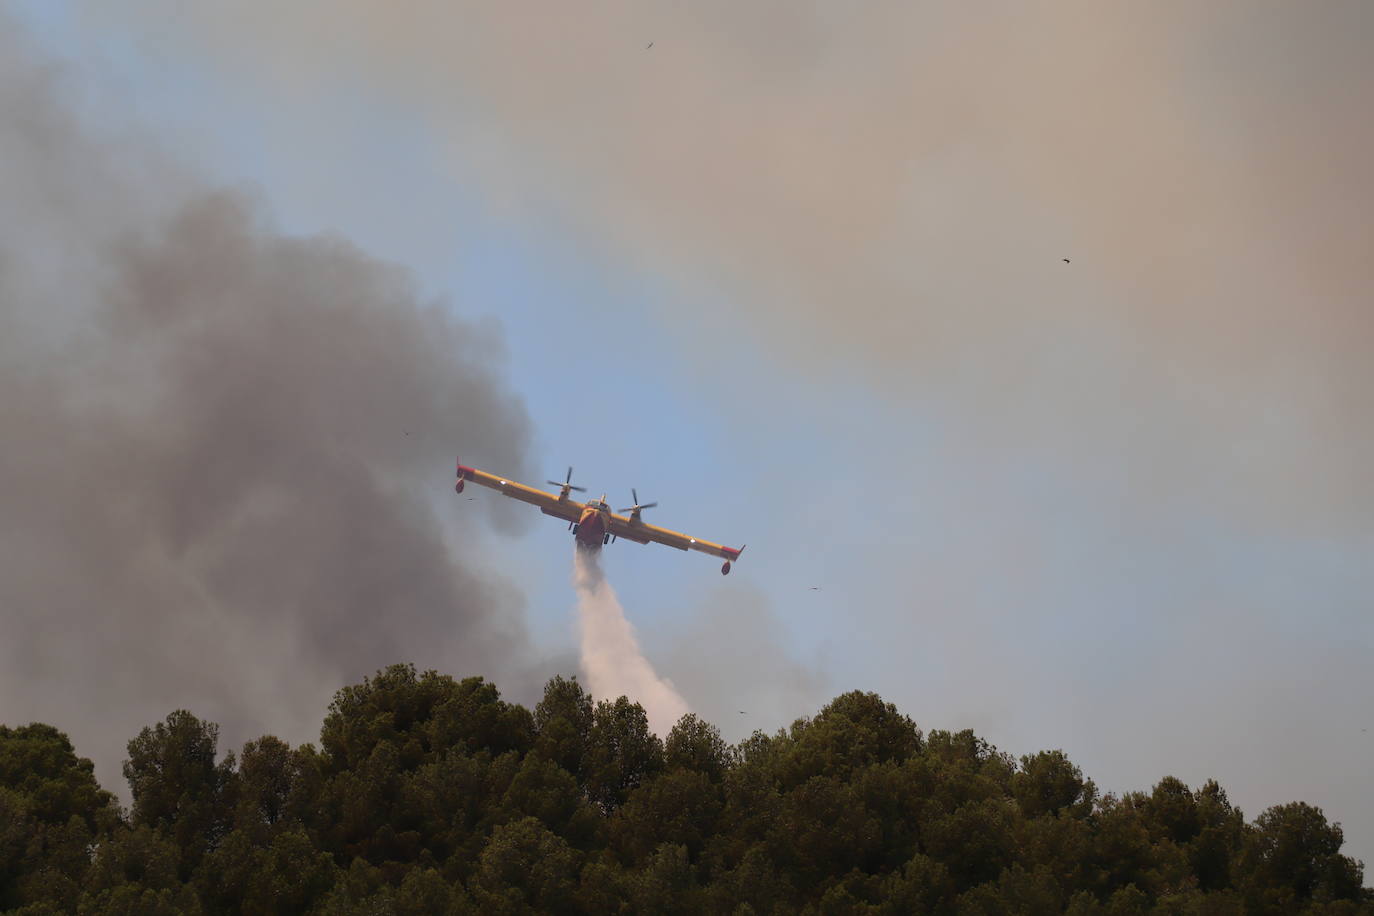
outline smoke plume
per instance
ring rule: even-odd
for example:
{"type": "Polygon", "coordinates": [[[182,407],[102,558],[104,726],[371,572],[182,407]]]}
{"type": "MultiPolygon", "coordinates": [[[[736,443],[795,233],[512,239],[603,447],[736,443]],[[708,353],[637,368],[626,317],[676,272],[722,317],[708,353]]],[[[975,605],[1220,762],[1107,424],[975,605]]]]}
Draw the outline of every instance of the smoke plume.
{"type": "Polygon", "coordinates": [[[598,699],[613,698],[623,695],[644,706],[651,730],[664,737],[681,716],[689,712],[688,705],[670,681],[658,675],[642,652],[632,626],[626,617],[614,590],[607,581],[596,553],[574,546],[573,583],[577,592],[581,643],[581,668],[591,694],[598,699]]]}
{"type": "MultiPolygon", "coordinates": [[[[524,408],[501,379],[499,334],[453,317],[444,302],[420,302],[406,270],[378,262],[339,238],[285,238],[249,194],[202,190],[170,168],[156,182],[145,172],[159,155],[107,138],[75,119],[58,71],[31,60],[11,29],[0,29],[0,365],[0,722],[49,721],[69,732],[82,753],[96,758],[101,781],[114,790],[125,741],[178,706],[223,724],[228,746],[265,732],[308,741],[333,690],[398,659],[498,678],[528,662],[520,593],[475,568],[449,545],[432,505],[452,506],[452,455],[460,447],[477,462],[522,469],[530,431],[524,408]]],[[[460,521],[465,538],[478,536],[473,522],[460,521]]]]}

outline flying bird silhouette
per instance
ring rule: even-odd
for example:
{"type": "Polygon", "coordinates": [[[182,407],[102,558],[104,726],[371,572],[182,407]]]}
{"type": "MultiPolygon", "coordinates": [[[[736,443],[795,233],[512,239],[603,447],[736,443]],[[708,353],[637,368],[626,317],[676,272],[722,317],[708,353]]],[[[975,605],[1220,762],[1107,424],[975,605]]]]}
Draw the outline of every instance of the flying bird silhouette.
{"type": "Polygon", "coordinates": [[[1066,258],[1065,258],[1063,260],[1065,264],[1070,263],[1070,260],[1066,258]]]}
{"type": "Polygon", "coordinates": [[[646,51],[647,50],[653,47],[654,41],[650,41],[645,47],[646,51]]]}

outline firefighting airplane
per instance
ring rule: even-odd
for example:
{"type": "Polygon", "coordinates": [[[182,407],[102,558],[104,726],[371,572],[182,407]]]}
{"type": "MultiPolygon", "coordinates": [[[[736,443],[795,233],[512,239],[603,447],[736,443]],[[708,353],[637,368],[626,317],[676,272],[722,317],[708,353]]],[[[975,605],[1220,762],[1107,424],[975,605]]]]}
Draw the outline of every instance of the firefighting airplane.
{"type": "Polygon", "coordinates": [[[642,510],[654,507],[657,503],[639,504],[637,492],[632,488],[635,505],[619,511],[629,513],[628,517],[614,514],[604,496],[581,503],[569,498],[570,491],[585,492],[585,488],[571,484],[571,466],[563,483],[547,481],[561,489],[557,495],[530,487],[463,465],[458,461],[455,491],[462,494],[465,482],[469,481],[502,492],[507,496],[539,507],[543,513],[566,520],[579,548],[596,550],[617,539],[626,539],[642,544],[655,542],[682,550],[695,550],[723,558],[722,575],[728,574],[744,548],[734,549],[645,523],[640,518],[642,510]]]}

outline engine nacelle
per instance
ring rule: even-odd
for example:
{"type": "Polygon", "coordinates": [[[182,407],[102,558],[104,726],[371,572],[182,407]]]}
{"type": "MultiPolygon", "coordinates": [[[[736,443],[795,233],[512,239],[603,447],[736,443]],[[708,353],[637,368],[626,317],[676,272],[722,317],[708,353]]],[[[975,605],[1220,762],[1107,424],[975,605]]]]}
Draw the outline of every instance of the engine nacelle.
{"type": "Polygon", "coordinates": [[[459,478],[455,485],[455,492],[459,494],[463,493],[465,482],[463,478],[459,478]]]}
{"type": "Polygon", "coordinates": [[[730,561],[726,561],[721,568],[721,575],[728,575],[731,569],[731,565],[730,561]]]}

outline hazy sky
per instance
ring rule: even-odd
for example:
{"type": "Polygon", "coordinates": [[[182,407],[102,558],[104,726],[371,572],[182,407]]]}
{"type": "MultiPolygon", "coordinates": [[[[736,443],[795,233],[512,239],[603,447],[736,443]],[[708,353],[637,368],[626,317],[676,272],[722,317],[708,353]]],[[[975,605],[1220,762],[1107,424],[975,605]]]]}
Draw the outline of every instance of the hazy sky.
{"type": "MultiPolygon", "coordinates": [[[[171,561],[179,575],[211,548],[227,550],[237,579],[301,542],[282,519],[306,510],[310,528],[388,544],[387,520],[455,554],[419,564],[484,583],[473,611],[508,640],[496,655],[443,644],[430,617],[384,649],[421,647],[453,674],[486,673],[515,697],[576,647],[563,526],[499,516],[496,537],[470,522],[488,509],[447,489],[454,454],[539,480],[574,464],[578,481],[623,501],[636,485],[658,522],[750,549],[727,580],[704,558],[624,544],[606,554],[606,569],[650,659],[728,737],[780,726],[846,688],[875,689],[927,727],[972,727],[1015,755],[1060,746],[1106,789],[1145,789],[1170,772],[1193,785],[1215,776],[1248,814],[1301,797],[1344,824],[1351,854],[1374,860],[1374,720],[1374,475],[1374,174],[1373,9],[1366,3],[941,4],[599,3],[576,5],[337,2],[200,4],[121,0],[84,13],[67,3],[10,2],[30,53],[59,83],[49,107],[77,125],[55,142],[93,188],[100,168],[120,173],[108,194],[24,198],[45,232],[63,232],[60,213],[80,223],[79,282],[151,260],[201,290],[178,210],[198,198],[213,270],[229,272],[206,307],[223,318],[185,330],[82,324],[92,372],[132,361],[177,409],[201,404],[190,345],[232,357],[275,342],[301,358],[270,362],[243,414],[198,417],[170,454],[164,415],[116,425],[123,461],[149,456],[146,504],[182,512],[197,450],[222,439],[246,493],[276,493],[282,546],[265,557],[218,542],[171,561]],[[312,317],[340,307],[372,345],[365,364],[331,361],[307,328],[282,337],[269,328],[284,296],[312,317]],[[221,238],[274,263],[262,284],[239,285],[221,238]],[[402,452],[357,441],[417,423],[419,441],[402,452]],[[114,260],[98,246],[124,224],[147,237],[114,260]],[[330,474],[297,476],[277,453],[330,474]],[[374,484],[332,505],[356,474],[374,484]],[[279,387],[306,393],[258,410],[279,387]],[[490,657],[522,669],[474,670],[490,657]]],[[[282,654],[256,651],[264,621],[231,590],[210,596],[254,683],[279,683],[282,654]]],[[[329,614],[284,585],[254,596],[266,606],[301,598],[299,632],[321,680],[373,655],[336,656],[329,614]]],[[[24,304],[75,280],[6,208],[5,257],[26,259],[24,304]]],[[[252,706],[169,680],[149,708],[252,706]]],[[[24,365],[2,350],[32,384],[71,384],[64,364],[24,365]]],[[[81,496],[27,494],[36,514],[53,499],[77,513],[81,496]]],[[[406,591],[401,604],[433,606],[442,584],[406,591]]],[[[35,663],[56,686],[68,670],[57,660],[35,663]]],[[[319,548],[323,565],[363,547],[319,548]]],[[[362,613],[372,598],[334,582],[362,613]]],[[[66,563],[85,546],[51,541],[66,563]]],[[[58,700],[37,708],[63,726],[58,700]]],[[[8,169],[5,195],[27,191],[8,169]]]]}

